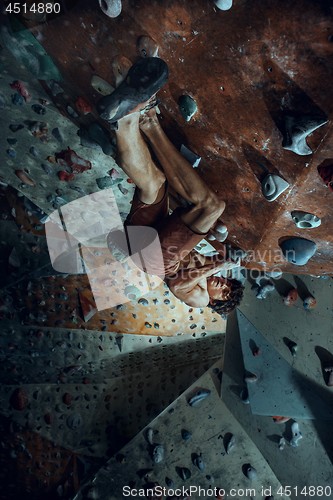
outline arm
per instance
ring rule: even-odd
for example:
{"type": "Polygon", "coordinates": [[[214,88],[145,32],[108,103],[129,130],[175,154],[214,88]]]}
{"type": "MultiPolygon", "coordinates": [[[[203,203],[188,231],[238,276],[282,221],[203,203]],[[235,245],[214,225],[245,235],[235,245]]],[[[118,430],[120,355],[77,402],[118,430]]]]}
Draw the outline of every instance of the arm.
{"type": "Polygon", "coordinates": [[[166,281],[171,291],[175,296],[188,305],[194,307],[204,307],[208,305],[209,301],[209,297],[207,289],[207,278],[218,272],[222,268],[223,263],[218,265],[216,263],[207,264],[200,268],[183,269],[173,278],[166,281]]]}

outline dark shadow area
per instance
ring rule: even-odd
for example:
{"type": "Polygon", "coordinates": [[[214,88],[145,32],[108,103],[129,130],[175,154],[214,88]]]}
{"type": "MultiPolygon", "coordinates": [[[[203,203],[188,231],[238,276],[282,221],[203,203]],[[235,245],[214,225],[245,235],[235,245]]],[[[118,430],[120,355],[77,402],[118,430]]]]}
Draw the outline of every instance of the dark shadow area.
{"type": "Polygon", "coordinates": [[[333,371],[333,354],[326,349],[320,346],[316,346],[315,351],[320,361],[323,378],[324,382],[325,380],[326,385],[330,385],[331,372],[333,371]]]}
{"type": "Polygon", "coordinates": [[[286,116],[291,116],[297,119],[305,115],[309,115],[315,117],[321,117],[326,118],[325,114],[307,94],[292,80],[288,74],[284,73],[276,63],[271,59],[269,47],[263,47],[262,56],[262,64],[263,68],[270,67],[272,76],[271,81],[265,83],[262,88],[263,97],[267,108],[272,118],[282,135],[281,140],[286,138],[286,116]],[[281,103],[284,103],[283,108],[281,111],[281,103]]]}
{"type": "Polygon", "coordinates": [[[242,147],[244,155],[248,163],[254,174],[261,183],[268,173],[273,174],[280,175],[276,167],[263,155],[258,151],[251,145],[247,143],[242,143],[242,147]]]}
{"type": "Polygon", "coordinates": [[[307,297],[311,296],[312,298],[312,294],[309,290],[307,286],[303,280],[297,276],[294,275],[294,279],[299,296],[302,301],[304,301],[307,297]]]}
{"type": "MultiPolygon", "coordinates": [[[[331,430],[333,418],[333,394],[329,388],[325,387],[319,383],[312,381],[294,369],[292,372],[292,380],[295,385],[314,416],[313,424],[318,437],[330,460],[333,465],[333,434],[331,430]]],[[[240,338],[240,334],[238,326],[236,312],[228,317],[227,330],[227,339],[225,351],[224,371],[237,385],[232,385],[227,388],[239,397],[239,389],[242,384],[242,375],[244,372],[244,366],[240,338]]],[[[333,363],[333,356],[325,349],[316,347],[316,352],[325,365],[333,363]]],[[[294,420],[291,420],[286,423],[284,434],[289,440],[292,437],[291,426],[294,420]]],[[[225,388],[222,385],[222,395],[225,388]]]]}
{"type": "Polygon", "coordinates": [[[281,438],[281,435],[275,434],[271,434],[273,435],[267,435],[267,438],[272,442],[278,444],[281,438]]]}
{"type": "Polygon", "coordinates": [[[293,285],[283,278],[281,278],[277,280],[272,279],[273,282],[277,291],[281,297],[284,297],[294,288],[293,285]]]}

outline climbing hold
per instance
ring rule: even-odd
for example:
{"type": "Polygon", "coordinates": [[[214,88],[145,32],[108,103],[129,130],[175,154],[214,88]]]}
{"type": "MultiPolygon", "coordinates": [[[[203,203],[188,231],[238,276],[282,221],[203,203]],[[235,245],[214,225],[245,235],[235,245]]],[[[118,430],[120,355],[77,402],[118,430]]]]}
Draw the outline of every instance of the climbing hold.
{"type": "Polygon", "coordinates": [[[66,109],[67,112],[69,116],[71,116],[73,118],[78,118],[79,116],[77,112],[68,104],[65,109],[66,109]]]}
{"type": "Polygon", "coordinates": [[[138,301],[139,304],[145,306],[149,305],[148,304],[148,300],[144,298],[140,298],[138,301]]]}
{"type": "Polygon", "coordinates": [[[28,176],[23,170],[15,170],[15,173],[18,178],[25,184],[30,186],[34,186],[36,185],[35,181],[28,176]]]}
{"type": "Polygon", "coordinates": [[[185,481],[191,477],[191,472],[188,468],[182,467],[176,467],[176,470],[181,479],[185,481]]]}
{"type": "Polygon", "coordinates": [[[165,477],[165,483],[168,488],[172,488],[174,487],[174,483],[173,480],[167,477],[165,477]]]}
{"type": "Polygon", "coordinates": [[[33,104],[31,107],[33,111],[39,115],[45,115],[46,113],[46,108],[43,106],[39,104],[33,104]]]}
{"type": "Polygon", "coordinates": [[[60,85],[53,79],[52,79],[48,81],[47,84],[53,96],[56,96],[64,92],[64,91],[60,85]]]}
{"type": "Polygon", "coordinates": [[[136,286],[132,285],[129,285],[125,287],[124,292],[125,296],[131,300],[135,300],[140,296],[142,292],[136,286]]]}
{"type": "Polygon", "coordinates": [[[12,148],[8,148],[6,151],[8,156],[11,158],[16,158],[17,152],[16,154],[16,150],[12,148]]]}
{"type": "Polygon", "coordinates": [[[71,429],[74,430],[78,429],[82,424],[82,418],[80,414],[76,413],[76,414],[74,413],[69,416],[66,421],[67,426],[71,429]]]}
{"type": "Polygon", "coordinates": [[[64,141],[64,138],[62,133],[58,127],[57,127],[52,130],[52,134],[57,141],[61,143],[64,141]]]}
{"type": "Polygon", "coordinates": [[[86,289],[78,290],[78,294],[82,313],[83,318],[85,322],[88,322],[97,312],[97,308],[95,302],[91,293],[90,289],[86,289]]]}
{"type": "Polygon", "coordinates": [[[255,374],[249,372],[248,371],[244,377],[244,381],[247,383],[253,383],[257,382],[258,378],[259,377],[255,374]]]}
{"type": "Polygon", "coordinates": [[[88,114],[92,112],[92,107],[90,104],[84,97],[80,96],[79,96],[75,102],[75,105],[78,112],[84,115],[88,114]]]}
{"type": "Polygon", "coordinates": [[[19,80],[15,80],[17,81],[13,81],[10,85],[11,88],[18,91],[19,94],[24,98],[26,102],[29,102],[31,100],[31,96],[24,83],[25,82],[23,82],[19,80]]]}
{"type": "Polygon", "coordinates": [[[21,411],[25,409],[28,404],[28,396],[26,392],[21,388],[16,388],[18,389],[15,389],[10,398],[10,403],[13,408],[18,411],[21,411]]]}
{"type": "Polygon", "coordinates": [[[316,307],[317,303],[316,299],[312,296],[311,295],[307,297],[306,297],[303,302],[303,306],[305,310],[308,310],[313,309],[316,307]]]}
{"type": "Polygon", "coordinates": [[[257,293],[256,294],[256,298],[262,300],[266,299],[269,293],[270,293],[275,290],[275,285],[270,281],[268,282],[262,286],[259,286],[255,287],[257,293]]]}
{"type": "Polygon", "coordinates": [[[205,468],[205,464],[203,460],[202,459],[201,455],[195,455],[193,458],[193,464],[201,471],[203,471],[205,468]]]}
{"type": "Polygon", "coordinates": [[[17,106],[22,106],[24,103],[25,102],[23,97],[18,93],[14,93],[16,94],[12,94],[11,97],[12,104],[16,105],[17,106]]]}
{"type": "Polygon", "coordinates": [[[107,176],[103,177],[96,179],[96,182],[100,190],[101,189],[106,189],[111,187],[113,183],[111,178],[109,177],[111,176],[107,176]]]}
{"type": "Polygon", "coordinates": [[[122,8],[122,1],[120,0],[99,0],[99,3],[102,10],[108,17],[114,18],[120,15],[122,8]]]}
{"type": "Polygon", "coordinates": [[[15,145],[17,143],[17,139],[13,138],[7,138],[7,141],[9,145],[15,145]]]}
{"type": "Polygon", "coordinates": [[[293,237],[285,240],[280,243],[280,247],[284,256],[286,260],[298,266],[305,265],[308,261],[315,253],[317,249],[316,245],[313,241],[302,238],[297,237],[293,237]]]}
{"type": "Polygon", "coordinates": [[[323,164],[319,165],[317,169],[320,176],[324,182],[327,187],[328,187],[330,191],[333,191],[333,165],[331,164],[325,164],[326,162],[323,164]]]}
{"type": "Polygon", "coordinates": [[[197,111],[197,107],[196,103],[193,98],[188,95],[183,95],[179,98],[178,102],[179,108],[182,115],[184,119],[188,122],[190,121],[197,111]]]}
{"type": "Polygon", "coordinates": [[[282,424],[285,423],[290,420],[290,417],[280,416],[273,416],[272,419],[273,417],[273,422],[278,424],[282,424]]]}
{"type": "Polygon", "coordinates": [[[298,228],[305,229],[315,228],[321,225],[321,219],[315,215],[313,214],[301,211],[294,211],[290,213],[295,224],[298,228]]]}
{"type": "Polygon", "coordinates": [[[228,439],[226,445],[226,453],[229,454],[231,450],[235,447],[236,443],[236,442],[235,438],[233,434],[231,434],[228,439]]]}
{"type": "Polygon", "coordinates": [[[234,0],[215,0],[214,2],[217,8],[224,11],[228,10],[232,7],[233,1],[234,0]]]}
{"type": "Polygon", "coordinates": [[[66,406],[70,406],[72,402],[72,398],[71,394],[67,393],[65,393],[62,398],[64,403],[66,406]]]}
{"type": "Polygon", "coordinates": [[[29,150],[29,151],[32,156],[37,157],[39,156],[39,153],[37,149],[33,146],[31,146],[29,150]]]}
{"type": "Polygon", "coordinates": [[[20,124],[10,124],[9,127],[11,131],[15,133],[16,132],[19,130],[23,129],[24,127],[24,125],[20,124]]]}
{"type": "Polygon", "coordinates": [[[299,441],[303,438],[302,434],[299,429],[299,425],[297,422],[293,422],[291,426],[292,438],[289,443],[292,447],[296,447],[299,445],[299,441]]]}
{"type": "Polygon", "coordinates": [[[207,389],[201,389],[197,391],[196,391],[192,397],[188,400],[188,404],[193,407],[195,407],[197,406],[205,399],[211,394],[211,391],[207,389]]]}
{"type": "Polygon", "coordinates": [[[327,375],[326,384],[327,386],[332,387],[333,385],[333,366],[326,366],[324,370],[327,375]]]}
{"type": "Polygon", "coordinates": [[[123,335],[120,334],[116,336],[115,339],[116,344],[120,352],[122,352],[123,342],[123,335]]]}
{"type": "Polygon", "coordinates": [[[263,179],[262,184],[262,192],[267,201],[271,202],[278,198],[289,186],[289,183],[279,176],[275,174],[269,174],[263,179]]]}
{"type": "Polygon", "coordinates": [[[159,463],[163,461],[165,453],[165,449],[164,449],[163,445],[157,444],[153,446],[152,451],[152,458],[154,462],[155,463],[159,463]]]}
{"type": "Polygon", "coordinates": [[[154,323],[154,327],[155,329],[159,329],[159,323],[155,322],[154,323]]]}
{"type": "Polygon", "coordinates": [[[187,441],[191,439],[192,435],[193,434],[189,431],[185,429],[182,429],[181,432],[181,436],[183,440],[187,441]]]}
{"type": "Polygon", "coordinates": [[[289,349],[293,357],[295,357],[297,353],[298,347],[297,343],[289,339],[286,339],[285,341],[287,346],[289,349]]]}
{"type": "Polygon", "coordinates": [[[306,138],[317,129],[328,122],[327,118],[322,116],[304,115],[299,117],[295,117],[287,114],[285,117],[282,147],[287,150],[289,150],[299,155],[307,155],[312,154],[312,151],[306,142],[306,138]]]}
{"type": "Polygon", "coordinates": [[[152,428],[148,428],[146,431],[146,436],[147,442],[151,445],[153,445],[153,440],[154,432],[152,428]]]}
{"type": "Polygon", "coordinates": [[[279,441],[278,446],[280,451],[283,451],[284,447],[285,449],[286,441],[284,437],[281,437],[279,441]]]}
{"type": "Polygon", "coordinates": [[[283,297],[283,303],[288,306],[291,306],[297,301],[298,297],[298,293],[297,289],[293,288],[283,297]]]}
{"type": "Polygon", "coordinates": [[[90,83],[91,85],[96,91],[104,96],[111,94],[115,90],[113,86],[111,85],[106,81],[100,77],[96,75],[93,75],[93,76],[90,83]]]}
{"type": "Polygon", "coordinates": [[[240,393],[240,398],[243,404],[248,404],[250,403],[249,398],[248,390],[247,388],[243,388],[240,393]]]}
{"type": "Polygon", "coordinates": [[[157,44],[153,39],[148,36],[142,36],[138,38],[137,44],[137,48],[138,54],[142,57],[158,57],[158,52],[159,48],[157,44]]]}
{"type": "Polygon", "coordinates": [[[125,188],[119,183],[117,186],[118,186],[118,188],[123,195],[127,195],[129,191],[125,188]]]}
{"type": "Polygon", "coordinates": [[[257,478],[257,472],[255,468],[254,469],[251,465],[247,465],[245,473],[246,473],[246,477],[251,481],[256,480],[257,478]]]}
{"type": "Polygon", "coordinates": [[[145,322],[145,327],[148,328],[152,328],[152,326],[149,322],[145,322]]]}

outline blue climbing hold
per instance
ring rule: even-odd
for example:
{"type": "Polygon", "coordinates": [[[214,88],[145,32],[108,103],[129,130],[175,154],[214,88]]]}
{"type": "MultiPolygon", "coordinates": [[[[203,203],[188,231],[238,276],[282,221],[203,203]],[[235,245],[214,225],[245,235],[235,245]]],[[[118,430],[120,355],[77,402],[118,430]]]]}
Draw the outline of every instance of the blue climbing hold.
{"type": "Polygon", "coordinates": [[[21,106],[23,105],[25,101],[23,97],[20,94],[16,93],[11,95],[11,100],[14,105],[21,106]]]}
{"type": "Polygon", "coordinates": [[[280,243],[280,246],[284,256],[289,262],[298,266],[302,266],[306,264],[309,260],[315,253],[317,249],[317,245],[313,241],[306,239],[297,237],[293,237],[285,240],[280,243]]]}

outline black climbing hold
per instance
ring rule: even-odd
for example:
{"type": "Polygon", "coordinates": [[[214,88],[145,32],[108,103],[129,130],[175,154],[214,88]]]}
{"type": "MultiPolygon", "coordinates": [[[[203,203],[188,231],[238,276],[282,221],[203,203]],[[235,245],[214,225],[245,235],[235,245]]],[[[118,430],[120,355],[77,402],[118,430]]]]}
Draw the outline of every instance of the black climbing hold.
{"type": "Polygon", "coordinates": [[[46,113],[46,109],[45,107],[38,104],[33,104],[31,107],[33,111],[39,115],[45,115],[46,113]]]}

